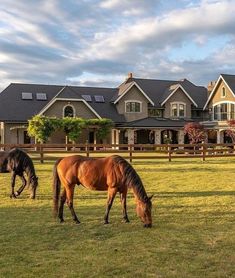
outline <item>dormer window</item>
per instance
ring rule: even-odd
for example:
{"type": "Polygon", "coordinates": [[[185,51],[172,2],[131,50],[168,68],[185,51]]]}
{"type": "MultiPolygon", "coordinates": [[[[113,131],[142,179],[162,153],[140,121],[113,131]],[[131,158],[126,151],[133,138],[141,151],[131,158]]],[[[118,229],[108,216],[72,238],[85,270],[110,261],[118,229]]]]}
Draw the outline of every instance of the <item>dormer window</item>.
{"type": "Polygon", "coordinates": [[[126,101],[125,104],[125,112],[128,113],[137,113],[141,112],[142,107],[142,103],[138,101],[126,101]]]}
{"type": "Polygon", "coordinates": [[[74,107],[70,105],[68,105],[64,107],[64,114],[63,112],[64,116],[65,117],[74,117],[75,115],[74,107]]]}
{"type": "Polygon", "coordinates": [[[221,98],[225,98],[226,96],[226,91],[225,87],[222,87],[221,96],[221,98]]]}
{"type": "Polygon", "coordinates": [[[173,103],[171,103],[171,117],[176,118],[184,118],[186,115],[186,107],[185,103],[175,102],[173,103]]]}

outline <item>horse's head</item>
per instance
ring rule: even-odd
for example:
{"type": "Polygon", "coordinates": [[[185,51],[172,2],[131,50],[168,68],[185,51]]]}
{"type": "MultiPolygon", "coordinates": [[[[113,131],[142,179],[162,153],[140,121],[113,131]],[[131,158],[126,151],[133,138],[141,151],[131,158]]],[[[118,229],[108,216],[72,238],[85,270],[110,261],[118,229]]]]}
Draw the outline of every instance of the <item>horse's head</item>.
{"type": "Polygon", "coordinates": [[[35,176],[31,177],[30,181],[31,189],[31,193],[30,197],[31,199],[35,199],[37,186],[38,186],[38,178],[35,174],[35,176]]]}
{"type": "Polygon", "coordinates": [[[146,197],[148,198],[144,201],[140,201],[140,199],[137,204],[136,210],[137,214],[140,218],[144,224],[144,227],[148,228],[152,227],[152,219],[151,212],[152,204],[151,200],[153,196],[149,197],[146,197]]]}

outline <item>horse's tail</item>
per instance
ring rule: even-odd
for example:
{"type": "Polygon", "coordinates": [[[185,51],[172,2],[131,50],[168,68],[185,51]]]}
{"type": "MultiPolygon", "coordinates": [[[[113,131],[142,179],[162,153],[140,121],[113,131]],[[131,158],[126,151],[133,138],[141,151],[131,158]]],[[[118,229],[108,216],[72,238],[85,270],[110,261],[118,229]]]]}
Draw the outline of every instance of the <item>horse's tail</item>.
{"type": "Polygon", "coordinates": [[[57,217],[58,215],[59,200],[60,194],[61,183],[58,175],[57,168],[57,167],[59,163],[62,159],[58,159],[55,164],[54,166],[53,173],[53,205],[54,217],[57,217]]]}

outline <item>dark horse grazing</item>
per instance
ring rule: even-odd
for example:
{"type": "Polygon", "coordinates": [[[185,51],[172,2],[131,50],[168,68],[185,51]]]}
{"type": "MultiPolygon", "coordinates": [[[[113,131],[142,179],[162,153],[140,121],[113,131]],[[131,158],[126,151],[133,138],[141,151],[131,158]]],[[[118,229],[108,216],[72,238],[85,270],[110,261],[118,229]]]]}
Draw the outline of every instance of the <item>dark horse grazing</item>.
{"type": "Polygon", "coordinates": [[[20,149],[14,148],[8,152],[4,151],[0,153],[0,172],[3,173],[12,172],[11,187],[12,189],[10,197],[15,198],[21,194],[27,183],[31,185],[31,193],[30,197],[34,200],[36,193],[36,189],[38,185],[38,179],[36,175],[33,163],[31,159],[24,151],[20,149]],[[14,193],[15,181],[17,175],[21,178],[22,182],[22,186],[15,192],[14,193]],[[24,173],[26,173],[27,178],[27,182],[24,176],[24,173]]]}
{"type": "Polygon", "coordinates": [[[54,212],[56,217],[57,215],[62,223],[64,221],[63,214],[64,203],[66,202],[71,212],[73,220],[77,223],[80,223],[74,210],[73,205],[74,188],[76,184],[80,186],[80,184],[89,189],[103,191],[108,191],[107,205],[104,220],[105,225],[109,223],[108,219],[110,210],[114,199],[117,192],[121,193],[120,194],[123,211],[123,218],[125,222],[129,222],[126,207],[126,199],[128,187],[132,187],[137,206],[136,207],[137,214],[141,219],[144,224],[144,227],[152,227],[151,209],[152,205],[151,200],[152,197],[148,197],[139,176],[130,164],[120,156],[113,156],[105,158],[97,158],[99,159],[85,157],[78,155],[73,156],[66,157],[57,161],[54,167],[54,179],[53,183],[54,197],[54,212]],[[60,192],[61,182],[64,188],[60,197],[60,192]],[[59,196],[60,198],[60,205],[59,204],[59,196]]]}

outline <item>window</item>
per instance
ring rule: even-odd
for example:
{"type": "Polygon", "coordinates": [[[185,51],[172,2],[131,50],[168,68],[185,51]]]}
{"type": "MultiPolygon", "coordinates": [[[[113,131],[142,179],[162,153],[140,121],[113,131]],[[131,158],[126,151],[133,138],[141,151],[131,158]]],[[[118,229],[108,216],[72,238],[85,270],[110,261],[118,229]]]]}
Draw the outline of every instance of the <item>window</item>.
{"type": "Polygon", "coordinates": [[[235,118],[235,103],[225,102],[217,104],[213,108],[213,119],[216,120],[221,121],[234,120],[235,118]]]}
{"type": "Polygon", "coordinates": [[[32,93],[28,92],[22,92],[22,99],[25,100],[32,100],[33,98],[32,93]]]}
{"type": "Polygon", "coordinates": [[[157,109],[151,108],[148,110],[149,117],[154,117],[161,118],[163,115],[163,111],[161,109],[157,109]]]}
{"type": "Polygon", "coordinates": [[[186,107],[184,103],[172,103],[171,106],[171,117],[178,117],[182,118],[185,117],[186,111],[185,107],[186,107]]]}
{"type": "Polygon", "coordinates": [[[128,114],[129,112],[134,113],[141,112],[141,104],[142,103],[133,101],[130,101],[126,102],[125,110],[128,114]]]}
{"type": "Polygon", "coordinates": [[[95,95],[94,98],[95,98],[95,102],[104,102],[104,97],[101,95],[95,95]]]}
{"type": "Polygon", "coordinates": [[[64,107],[64,117],[74,117],[74,109],[71,105],[67,105],[69,106],[64,107]]]}
{"type": "Polygon", "coordinates": [[[225,87],[222,87],[221,96],[221,98],[225,98],[226,96],[226,91],[225,87]]]}
{"type": "Polygon", "coordinates": [[[86,100],[87,102],[91,102],[92,100],[91,95],[82,95],[82,98],[86,100]]]}
{"type": "Polygon", "coordinates": [[[46,93],[37,93],[36,95],[36,99],[39,100],[47,100],[47,97],[46,93]]]}

